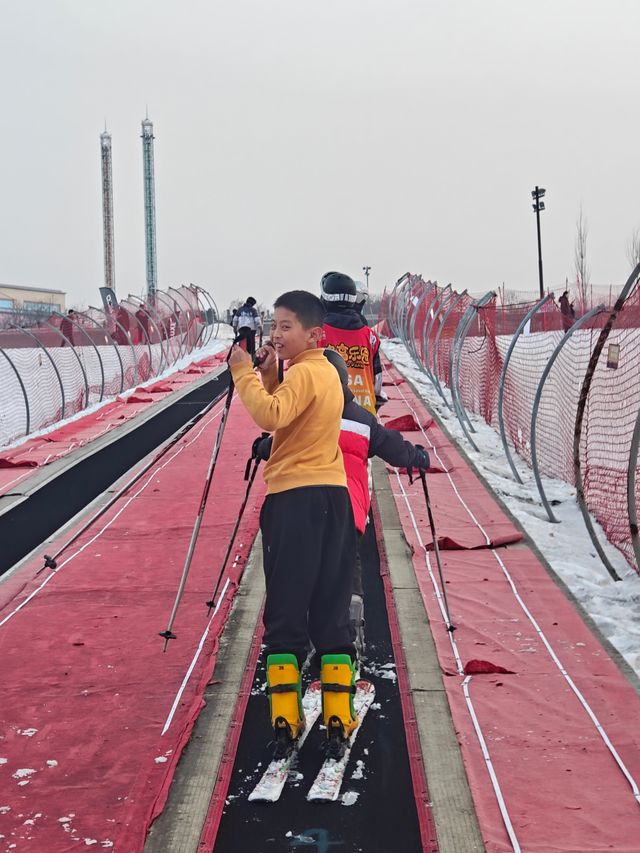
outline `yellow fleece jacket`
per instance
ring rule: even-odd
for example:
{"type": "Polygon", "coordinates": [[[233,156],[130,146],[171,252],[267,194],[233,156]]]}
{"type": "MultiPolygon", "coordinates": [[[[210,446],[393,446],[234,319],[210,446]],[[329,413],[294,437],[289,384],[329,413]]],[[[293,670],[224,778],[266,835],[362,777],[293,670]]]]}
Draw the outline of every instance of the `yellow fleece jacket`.
{"type": "Polygon", "coordinates": [[[338,373],[324,356],[323,349],[307,349],[291,359],[283,382],[279,384],[276,365],[263,375],[264,387],[249,362],[232,367],[232,375],[239,396],[260,429],[274,433],[270,458],[263,469],[268,494],[306,486],[323,485],[347,486],[342,456],[338,443],[344,399],[338,373]]]}

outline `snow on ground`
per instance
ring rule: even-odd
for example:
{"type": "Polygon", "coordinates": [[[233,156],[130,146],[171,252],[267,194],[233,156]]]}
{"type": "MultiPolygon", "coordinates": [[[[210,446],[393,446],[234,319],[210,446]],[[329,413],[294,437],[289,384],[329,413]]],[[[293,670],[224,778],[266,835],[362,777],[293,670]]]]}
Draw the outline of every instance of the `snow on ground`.
{"type": "MultiPolygon", "coordinates": [[[[221,323],[218,328],[217,336],[204,347],[182,357],[161,373],[156,375],[132,388],[127,389],[117,396],[125,398],[131,395],[139,388],[143,388],[156,383],[168,377],[177,371],[185,369],[195,362],[200,361],[210,356],[227,349],[235,336],[231,327],[221,323]]],[[[3,450],[12,449],[36,437],[45,435],[100,409],[113,401],[116,397],[105,397],[103,400],[88,407],[67,418],[55,422],[46,427],[23,436],[8,444],[2,446],[3,450]]]]}
{"type": "Polygon", "coordinates": [[[438,415],[451,437],[461,446],[485,479],[530,536],[556,573],[567,586],[607,639],[623,656],[636,673],[640,676],[640,577],[615,547],[608,542],[598,522],[593,518],[593,523],[608,558],[622,580],[618,582],[612,580],[593,547],[576,500],[574,487],[560,480],[543,477],[543,484],[548,500],[560,502],[553,505],[554,513],[561,523],[553,524],[549,522],[540,500],[532,470],[514,452],[513,459],[524,485],[515,483],[503,450],[499,434],[478,416],[468,413],[475,430],[474,439],[480,451],[476,453],[470,446],[454,413],[447,408],[426,374],[418,369],[406,348],[398,339],[383,340],[383,350],[399,371],[412,382],[430,409],[438,415]]]}

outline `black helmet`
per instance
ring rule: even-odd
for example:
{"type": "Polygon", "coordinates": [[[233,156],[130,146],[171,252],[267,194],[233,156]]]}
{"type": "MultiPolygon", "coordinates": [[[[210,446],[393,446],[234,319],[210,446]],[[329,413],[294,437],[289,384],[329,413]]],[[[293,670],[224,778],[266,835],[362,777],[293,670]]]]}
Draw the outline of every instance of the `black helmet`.
{"type": "Polygon", "coordinates": [[[356,284],[352,278],[345,274],[337,272],[329,272],[324,274],[321,280],[321,300],[327,310],[334,308],[356,308],[357,296],[356,284]]]}
{"type": "Polygon", "coordinates": [[[254,297],[250,296],[246,299],[246,304],[250,306],[254,306],[256,304],[256,300],[254,297]]]}
{"type": "Polygon", "coordinates": [[[343,390],[348,388],[348,372],[346,363],[337,351],[329,348],[324,348],[324,355],[330,363],[334,366],[338,373],[343,389],[343,390]]]}

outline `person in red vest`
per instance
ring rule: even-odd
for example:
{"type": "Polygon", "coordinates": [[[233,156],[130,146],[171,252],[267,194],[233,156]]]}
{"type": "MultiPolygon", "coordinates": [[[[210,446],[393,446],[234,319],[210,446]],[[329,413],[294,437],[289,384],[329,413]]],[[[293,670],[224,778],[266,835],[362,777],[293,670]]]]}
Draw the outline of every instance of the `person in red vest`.
{"type": "Polygon", "coordinates": [[[362,300],[357,291],[356,283],[348,275],[338,272],[328,272],[321,279],[321,300],[327,312],[323,328],[324,334],[322,345],[337,352],[346,363],[349,375],[349,387],[354,396],[356,402],[372,414],[376,414],[376,396],[382,392],[382,370],[379,354],[380,340],[377,334],[367,326],[360,310],[362,300]]]}

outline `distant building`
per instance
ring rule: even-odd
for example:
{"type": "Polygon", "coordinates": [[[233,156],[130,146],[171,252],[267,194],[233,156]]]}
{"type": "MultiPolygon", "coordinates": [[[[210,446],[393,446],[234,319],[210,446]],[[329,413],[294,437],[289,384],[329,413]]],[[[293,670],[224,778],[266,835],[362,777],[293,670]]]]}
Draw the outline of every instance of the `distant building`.
{"type": "Polygon", "coordinates": [[[42,288],[0,284],[0,312],[47,313],[55,310],[64,313],[66,309],[66,293],[62,291],[42,288]]]}

